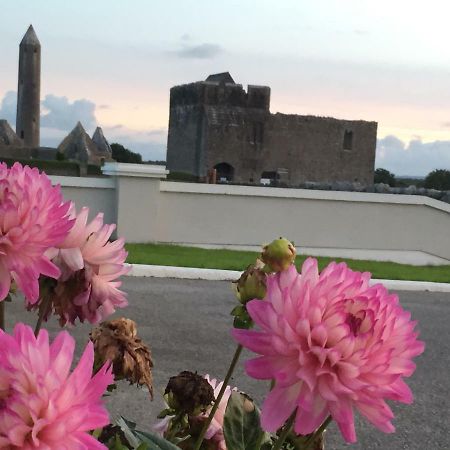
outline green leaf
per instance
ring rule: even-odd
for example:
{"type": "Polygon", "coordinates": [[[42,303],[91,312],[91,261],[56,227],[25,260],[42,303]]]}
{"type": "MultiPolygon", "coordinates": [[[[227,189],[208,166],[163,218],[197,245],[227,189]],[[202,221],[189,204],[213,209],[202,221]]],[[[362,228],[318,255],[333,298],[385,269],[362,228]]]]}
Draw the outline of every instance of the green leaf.
{"type": "Polygon", "coordinates": [[[140,431],[136,430],[136,424],[121,417],[116,422],[120,427],[124,433],[130,445],[137,450],[143,450],[147,449],[141,445],[145,444],[150,450],[180,450],[179,448],[159,435],[154,433],[140,431]]]}
{"type": "Polygon", "coordinates": [[[228,449],[237,450],[259,450],[262,444],[267,440],[267,436],[261,428],[260,423],[260,414],[258,408],[244,395],[237,392],[233,392],[230,397],[227,406],[223,425],[225,441],[228,449]]]}
{"type": "Polygon", "coordinates": [[[135,450],[150,450],[150,448],[147,443],[143,443],[135,450]]]}
{"type": "Polygon", "coordinates": [[[151,450],[181,450],[177,446],[168,441],[159,435],[154,433],[137,431],[136,429],[135,433],[138,438],[144,443],[149,444],[151,450]]]}
{"type": "Polygon", "coordinates": [[[114,443],[114,447],[113,445],[112,450],[129,450],[129,448],[122,443],[119,436],[117,434],[115,437],[114,443]]]}

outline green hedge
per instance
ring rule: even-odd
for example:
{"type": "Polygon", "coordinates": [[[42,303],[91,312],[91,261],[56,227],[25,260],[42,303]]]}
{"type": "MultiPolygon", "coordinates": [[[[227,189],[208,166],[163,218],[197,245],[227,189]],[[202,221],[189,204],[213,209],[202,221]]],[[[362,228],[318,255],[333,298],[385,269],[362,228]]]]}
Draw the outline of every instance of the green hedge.
{"type": "MultiPolygon", "coordinates": [[[[68,161],[46,160],[11,158],[0,157],[0,162],[5,162],[9,168],[16,162],[33,167],[35,167],[44,172],[50,175],[73,176],[77,177],[81,176],[80,168],[80,164],[74,161],[68,161]]],[[[87,168],[87,175],[102,176],[101,168],[98,166],[89,164],[87,168]]]]}
{"type": "Polygon", "coordinates": [[[173,181],[194,182],[199,182],[199,177],[194,175],[182,172],[170,172],[167,176],[167,180],[173,181]]]}

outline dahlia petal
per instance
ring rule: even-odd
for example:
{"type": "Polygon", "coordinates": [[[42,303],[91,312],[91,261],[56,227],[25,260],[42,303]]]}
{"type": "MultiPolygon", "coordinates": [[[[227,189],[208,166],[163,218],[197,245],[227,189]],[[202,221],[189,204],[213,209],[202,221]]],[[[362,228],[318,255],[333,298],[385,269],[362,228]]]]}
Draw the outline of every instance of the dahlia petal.
{"type": "Polygon", "coordinates": [[[295,421],[294,425],[294,429],[297,434],[306,435],[312,433],[318,429],[322,424],[326,418],[328,414],[328,410],[326,401],[319,397],[316,397],[312,407],[305,411],[300,405],[297,412],[295,421]]]}
{"type": "Polygon", "coordinates": [[[276,432],[286,421],[295,409],[297,400],[301,387],[301,383],[297,383],[288,387],[279,387],[276,385],[272,391],[270,391],[263,404],[261,419],[261,424],[264,430],[268,432],[276,432]]]}
{"type": "Polygon", "coordinates": [[[354,418],[351,404],[347,401],[341,399],[341,401],[337,402],[333,402],[329,403],[330,412],[333,418],[336,422],[344,438],[348,443],[352,443],[356,442],[356,435],[354,423],[354,418]]]}
{"type": "Polygon", "coordinates": [[[262,333],[256,331],[239,329],[233,329],[232,332],[233,337],[242,345],[255,352],[266,355],[275,355],[277,354],[276,350],[272,348],[272,339],[270,335],[266,335],[262,333]]]}
{"type": "Polygon", "coordinates": [[[299,275],[296,268],[294,264],[291,264],[287,269],[282,271],[277,274],[278,278],[278,282],[281,290],[288,288],[294,283],[296,279],[299,275]]]}
{"type": "Polygon", "coordinates": [[[79,247],[73,248],[63,248],[59,251],[62,258],[69,268],[74,271],[81,270],[84,266],[84,262],[82,253],[79,247]]]}
{"type": "Polygon", "coordinates": [[[249,376],[256,379],[276,379],[279,386],[286,384],[290,385],[296,381],[295,372],[295,368],[298,367],[298,361],[291,358],[284,358],[265,356],[256,358],[246,361],[245,366],[246,371],[249,376]]]}
{"type": "Polygon", "coordinates": [[[277,316],[272,306],[269,302],[258,300],[250,300],[246,305],[247,310],[249,314],[253,321],[257,324],[263,329],[270,329],[272,320],[277,316]]]}
{"type": "Polygon", "coordinates": [[[50,347],[50,357],[53,362],[52,366],[54,373],[61,380],[65,380],[70,370],[70,365],[69,361],[72,361],[75,345],[75,341],[67,332],[63,331],[64,332],[60,332],[53,342],[50,347]]]}
{"type": "Polygon", "coordinates": [[[365,417],[374,425],[382,431],[386,433],[392,433],[395,431],[395,427],[392,425],[391,420],[394,416],[391,410],[385,402],[377,399],[373,399],[370,403],[360,402],[356,403],[356,406],[360,413],[365,417]]]}

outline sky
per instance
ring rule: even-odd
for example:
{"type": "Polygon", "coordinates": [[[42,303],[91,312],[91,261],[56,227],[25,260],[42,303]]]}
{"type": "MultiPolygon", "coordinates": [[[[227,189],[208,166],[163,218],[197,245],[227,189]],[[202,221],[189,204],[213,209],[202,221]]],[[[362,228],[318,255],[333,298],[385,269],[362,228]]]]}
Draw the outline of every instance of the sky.
{"type": "Polygon", "coordinates": [[[41,96],[42,100],[41,145],[57,146],[79,119],[90,133],[99,124],[110,142],[119,142],[143,155],[144,159],[165,159],[169,110],[169,91],[172,86],[205,79],[211,73],[229,71],[237,83],[267,85],[271,86],[271,111],[378,121],[378,133],[376,167],[383,167],[398,175],[421,176],[436,168],[450,168],[450,29],[448,22],[450,3],[442,0],[376,0],[226,0],[106,0],[62,2],[58,0],[0,0],[0,118],[6,118],[14,126],[17,83],[18,45],[31,22],[42,45],[41,96]]]}

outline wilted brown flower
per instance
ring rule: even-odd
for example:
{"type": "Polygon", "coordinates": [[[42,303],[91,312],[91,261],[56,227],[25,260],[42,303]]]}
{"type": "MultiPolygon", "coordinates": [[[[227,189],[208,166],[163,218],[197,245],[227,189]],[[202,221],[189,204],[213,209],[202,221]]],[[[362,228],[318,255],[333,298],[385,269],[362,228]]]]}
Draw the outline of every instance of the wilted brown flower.
{"type": "Polygon", "coordinates": [[[137,335],[136,323],[130,319],[124,318],[117,319],[103,322],[90,333],[90,339],[94,343],[96,366],[100,366],[108,360],[112,362],[114,375],[116,380],[127,379],[131,384],[146,385],[153,399],[153,394],[152,375],[151,371],[153,364],[151,357],[151,352],[147,346],[137,335]]]}
{"type": "Polygon", "coordinates": [[[192,415],[197,415],[205,411],[215,399],[214,394],[214,390],[209,382],[202,376],[192,372],[184,371],[178,375],[170,378],[165,391],[165,396],[169,407],[179,412],[183,412],[192,415]]]}

